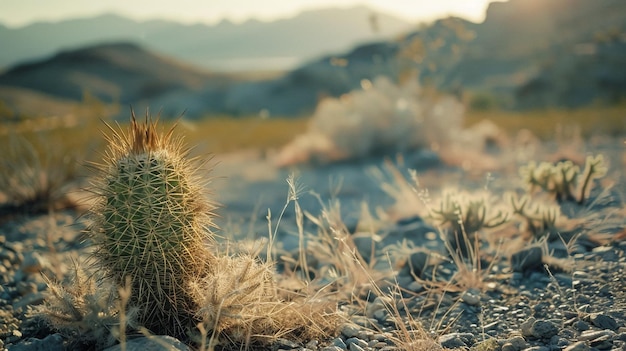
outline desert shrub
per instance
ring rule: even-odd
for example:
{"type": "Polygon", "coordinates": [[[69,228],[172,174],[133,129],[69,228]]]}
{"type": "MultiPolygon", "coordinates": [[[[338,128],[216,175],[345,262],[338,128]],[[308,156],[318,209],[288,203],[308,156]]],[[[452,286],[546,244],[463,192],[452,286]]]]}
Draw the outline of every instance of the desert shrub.
{"type": "MultiPolygon", "coordinates": [[[[120,332],[128,327],[136,327],[136,314],[138,310],[135,306],[127,311],[125,305],[127,300],[119,298],[118,293],[112,285],[107,284],[92,273],[87,273],[82,267],[84,263],[75,262],[74,268],[70,277],[65,282],[59,282],[45,277],[48,287],[44,303],[30,312],[30,316],[36,318],[41,317],[69,341],[68,348],[73,349],[103,349],[114,344],[120,336],[120,332]]],[[[121,293],[125,289],[120,289],[121,293]]]]}
{"type": "Polygon", "coordinates": [[[35,135],[28,137],[21,134],[12,133],[2,142],[3,150],[0,160],[0,189],[6,197],[5,203],[0,204],[0,214],[19,213],[37,213],[72,205],[66,196],[64,187],[77,176],[77,172],[80,156],[79,152],[65,149],[61,146],[55,145],[43,135],[35,135]]]}
{"type": "Polygon", "coordinates": [[[434,96],[423,91],[417,80],[410,80],[401,85],[397,85],[385,77],[379,77],[372,82],[364,81],[360,90],[355,90],[339,98],[329,98],[320,102],[309,123],[307,132],[298,136],[281,151],[277,162],[282,165],[303,162],[327,162],[363,158],[373,154],[392,153],[411,150],[436,145],[445,145],[455,138],[461,127],[463,114],[462,105],[453,98],[445,96],[434,96]]]}

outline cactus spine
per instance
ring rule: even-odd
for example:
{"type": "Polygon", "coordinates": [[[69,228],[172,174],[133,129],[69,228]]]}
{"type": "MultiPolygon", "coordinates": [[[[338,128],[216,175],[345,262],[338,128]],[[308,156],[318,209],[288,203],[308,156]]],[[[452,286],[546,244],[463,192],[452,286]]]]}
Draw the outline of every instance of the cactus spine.
{"type": "Polygon", "coordinates": [[[93,257],[96,266],[117,284],[122,285],[128,276],[132,282],[132,292],[129,305],[140,308],[138,322],[154,333],[185,338],[189,328],[195,325],[193,316],[197,307],[189,293],[189,281],[211,272],[216,258],[206,245],[211,242],[212,212],[214,206],[204,195],[204,183],[196,172],[195,161],[187,159],[188,149],[184,148],[180,139],[172,138],[172,130],[164,134],[157,133],[157,122],[146,116],[145,123],[137,122],[133,112],[128,134],[111,128],[112,136],[108,138],[109,145],[102,164],[97,165],[100,175],[99,179],[94,185],[97,200],[90,212],[93,223],[89,233],[94,245],[93,257]]]}

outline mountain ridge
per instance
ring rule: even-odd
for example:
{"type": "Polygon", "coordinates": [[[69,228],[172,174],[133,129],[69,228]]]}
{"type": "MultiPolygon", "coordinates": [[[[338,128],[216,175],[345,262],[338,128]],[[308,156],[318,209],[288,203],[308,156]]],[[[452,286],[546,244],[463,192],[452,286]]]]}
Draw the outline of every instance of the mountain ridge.
{"type": "Polygon", "coordinates": [[[171,58],[149,52],[136,44],[128,42],[98,44],[74,50],[61,51],[50,58],[28,62],[15,66],[0,76],[0,85],[24,88],[65,99],[80,101],[86,92],[105,102],[133,103],[143,99],[148,99],[174,90],[192,92],[201,90],[210,82],[217,83],[226,79],[223,75],[209,73],[179,62],[171,58]]]}
{"type": "MultiPolygon", "coordinates": [[[[188,24],[158,19],[138,21],[119,15],[110,13],[88,18],[79,18],[56,22],[37,22],[26,26],[15,28],[0,27],[0,42],[11,43],[12,50],[3,50],[0,54],[0,67],[7,67],[24,60],[43,58],[59,50],[75,48],[100,42],[133,41],[159,53],[168,55],[210,70],[225,70],[216,63],[220,60],[242,57],[267,57],[288,55],[295,57],[294,63],[320,55],[345,50],[364,41],[391,37],[411,28],[412,24],[397,17],[376,11],[381,32],[372,33],[368,19],[373,10],[363,6],[350,7],[306,11],[296,16],[269,22],[247,21],[239,24],[222,22],[211,25],[198,23],[188,24]],[[327,33],[321,36],[319,32],[327,33]]],[[[248,70],[262,69],[264,67],[252,67],[248,70]]]]}
{"type": "MultiPolygon", "coordinates": [[[[470,106],[494,106],[505,109],[572,108],[593,104],[610,104],[626,100],[626,10],[626,2],[615,0],[554,0],[545,8],[533,7],[547,3],[537,0],[511,0],[507,2],[491,4],[484,23],[475,23],[459,18],[445,18],[396,38],[369,42],[344,51],[312,59],[294,69],[281,74],[254,80],[207,72],[200,69],[198,73],[180,72],[181,77],[191,75],[202,82],[192,84],[190,79],[179,81],[161,76],[159,71],[177,70],[168,66],[137,78],[131,83],[122,79],[110,80],[94,79],[85,65],[73,66],[74,71],[68,70],[69,65],[63,56],[55,56],[56,60],[34,62],[43,71],[55,70],[58,65],[65,67],[65,73],[48,80],[44,73],[27,84],[22,82],[32,79],[14,68],[0,74],[0,85],[25,87],[68,99],[79,100],[78,85],[103,100],[144,104],[175,115],[186,109],[188,117],[199,117],[207,114],[252,115],[262,112],[282,116],[298,116],[310,114],[323,96],[337,97],[354,89],[360,89],[362,82],[383,75],[397,81],[415,74],[424,85],[465,98],[470,106]],[[148,95],[137,84],[153,87],[148,95]],[[76,75],[91,78],[77,81],[76,75]],[[573,3],[580,4],[579,8],[569,6],[573,3]],[[75,90],[68,94],[68,86],[75,90]],[[590,19],[581,24],[580,19],[590,19]],[[119,91],[116,96],[110,91],[119,91]]],[[[139,45],[146,57],[151,57],[153,49],[139,45]]],[[[120,67],[113,65],[108,68],[115,73],[120,67]]],[[[145,57],[138,61],[151,61],[145,57]]]]}

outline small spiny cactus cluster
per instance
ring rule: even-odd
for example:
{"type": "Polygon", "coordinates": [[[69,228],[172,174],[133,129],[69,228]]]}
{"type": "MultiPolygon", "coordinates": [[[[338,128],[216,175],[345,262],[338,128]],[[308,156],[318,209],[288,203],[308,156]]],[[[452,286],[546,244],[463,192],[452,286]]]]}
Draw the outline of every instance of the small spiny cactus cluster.
{"type": "Polygon", "coordinates": [[[555,164],[547,162],[543,162],[539,164],[533,161],[526,166],[520,168],[520,174],[531,192],[537,188],[553,195],[559,203],[565,201],[583,203],[588,196],[589,189],[591,182],[595,179],[603,177],[607,171],[602,155],[596,156],[587,156],[585,166],[581,174],[580,168],[570,161],[562,161],[555,164]],[[582,182],[578,181],[582,177],[582,182]]]}
{"type": "Polygon", "coordinates": [[[490,206],[487,200],[482,197],[472,197],[467,194],[459,194],[447,193],[442,201],[438,210],[433,209],[430,216],[441,225],[451,225],[454,231],[458,233],[465,232],[469,235],[473,234],[482,229],[488,229],[500,226],[508,221],[508,213],[500,210],[497,211],[490,206]]]}
{"type": "Polygon", "coordinates": [[[559,206],[546,204],[533,203],[529,196],[525,195],[519,198],[516,194],[509,194],[510,203],[512,208],[512,213],[522,219],[524,226],[523,231],[529,234],[534,238],[539,239],[546,236],[551,237],[559,233],[558,223],[562,216],[559,206]]]}
{"type": "Polygon", "coordinates": [[[454,251],[460,250],[460,253],[464,256],[470,256],[476,242],[478,233],[482,230],[493,229],[501,226],[509,221],[509,217],[508,212],[497,208],[492,202],[484,196],[478,196],[465,193],[448,192],[443,196],[438,209],[431,209],[429,217],[442,227],[450,227],[447,237],[448,243],[454,251]]]}

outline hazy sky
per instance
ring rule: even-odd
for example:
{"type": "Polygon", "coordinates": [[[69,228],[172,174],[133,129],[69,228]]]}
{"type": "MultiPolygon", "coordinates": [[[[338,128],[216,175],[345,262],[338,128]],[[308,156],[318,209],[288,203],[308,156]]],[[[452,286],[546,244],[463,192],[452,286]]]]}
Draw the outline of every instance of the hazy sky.
{"type": "Polygon", "coordinates": [[[362,4],[394,14],[413,21],[428,21],[450,15],[460,16],[473,21],[482,21],[487,6],[492,0],[110,0],[106,1],[94,0],[0,0],[0,23],[13,27],[27,24],[36,21],[55,21],[67,18],[91,16],[107,12],[113,12],[141,20],[145,19],[162,18],[191,23],[195,22],[214,23],[224,18],[239,22],[251,18],[267,20],[291,16],[304,9],[311,9],[323,7],[344,7],[362,4]]]}

